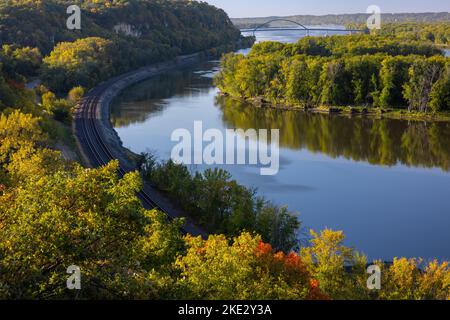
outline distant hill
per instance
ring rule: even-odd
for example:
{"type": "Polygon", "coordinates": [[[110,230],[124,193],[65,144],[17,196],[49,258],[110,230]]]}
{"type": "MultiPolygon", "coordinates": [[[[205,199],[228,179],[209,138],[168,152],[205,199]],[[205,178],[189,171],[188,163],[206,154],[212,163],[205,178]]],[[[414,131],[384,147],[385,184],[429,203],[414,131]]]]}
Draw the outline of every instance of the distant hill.
{"type": "MultiPolygon", "coordinates": [[[[271,20],[280,18],[287,19],[307,25],[335,25],[358,24],[365,23],[370,15],[361,13],[362,14],[349,14],[327,15],[320,16],[306,15],[298,15],[282,17],[275,16],[269,17],[247,18],[236,18],[230,20],[239,28],[253,28],[271,20]]],[[[387,14],[382,14],[382,21],[389,23],[394,22],[446,22],[450,21],[450,12],[442,12],[440,13],[409,13],[387,14]]],[[[271,25],[279,27],[289,25],[289,22],[276,22],[271,25]]]]}
{"type": "Polygon", "coordinates": [[[57,43],[89,37],[100,37],[113,40],[118,43],[126,42],[128,47],[138,50],[145,56],[154,56],[156,61],[169,56],[187,54],[219,46],[231,44],[239,40],[240,32],[234,26],[225,12],[205,3],[187,0],[173,1],[139,0],[49,0],[0,0],[0,44],[12,44],[22,46],[38,47],[43,54],[51,52],[57,43]],[[82,27],[80,31],[71,31],[66,28],[67,5],[77,3],[82,7],[82,27]]]}
{"type": "MultiPolygon", "coordinates": [[[[206,51],[215,54],[233,50],[247,41],[251,44],[252,39],[244,39],[224,11],[204,2],[185,0],[170,1],[154,0],[0,0],[0,51],[9,51],[5,55],[17,60],[15,55],[29,63],[38,59],[31,59],[27,55],[10,53],[21,47],[30,57],[44,56],[44,63],[38,66],[40,77],[48,88],[57,93],[62,94],[76,86],[91,87],[97,83],[112,76],[155,63],[168,60],[176,56],[206,51]],[[68,4],[78,3],[81,8],[81,30],[69,30],[66,25],[68,4]]],[[[10,83],[12,71],[5,68],[14,64],[4,64],[5,58],[0,55],[0,73],[9,72],[3,83],[10,83]]],[[[0,98],[7,96],[2,91],[2,80],[0,76],[0,98]]],[[[25,63],[23,68],[29,73],[29,69],[25,63]]]]}

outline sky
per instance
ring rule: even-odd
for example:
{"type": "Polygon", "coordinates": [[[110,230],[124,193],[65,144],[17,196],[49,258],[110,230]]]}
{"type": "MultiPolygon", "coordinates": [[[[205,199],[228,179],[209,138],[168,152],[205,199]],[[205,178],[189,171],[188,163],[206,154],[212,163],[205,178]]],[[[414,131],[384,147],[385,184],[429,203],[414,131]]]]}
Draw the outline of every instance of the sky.
{"type": "Polygon", "coordinates": [[[418,12],[450,12],[450,0],[357,0],[260,0],[205,0],[209,3],[225,10],[231,18],[248,17],[282,16],[295,15],[318,15],[348,13],[365,13],[367,8],[371,5],[376,5],[380,7],[382,12],[389,13],[418,12]]]}

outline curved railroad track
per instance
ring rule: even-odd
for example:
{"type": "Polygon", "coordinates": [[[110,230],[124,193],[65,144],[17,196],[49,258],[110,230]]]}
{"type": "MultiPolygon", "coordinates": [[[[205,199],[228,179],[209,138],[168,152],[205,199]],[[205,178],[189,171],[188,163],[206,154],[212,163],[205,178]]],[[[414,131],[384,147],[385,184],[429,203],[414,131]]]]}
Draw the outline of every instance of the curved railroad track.
{"type": "MultiPolygon", "coordinates": [[[[83,98],[78,105],[74,126],[75,134],[83,155],[92,167],[101,167],[113,160],[119,160],[118,174],[121,179],[127,172],[135,171],[136,169],[129,169],[115,156],[111,148],[108,144],[103,134],[100,116],[101,112],[100,108],[102,107],[100,100],[108,87],[115,83],[113,79],[93,89],[87,94],[83,98]]],[[[145,208],[149,210],[156,209],[165,213],[169,219],[181,218],[185,216],[180,210],[169,205],[165,199],[151,186],[145,182],[143,188],[137,195],[145,208]]],[[[187,219],[181,231],[186,234],[197,236],[207,237],[207,233],[187,219]]]]}

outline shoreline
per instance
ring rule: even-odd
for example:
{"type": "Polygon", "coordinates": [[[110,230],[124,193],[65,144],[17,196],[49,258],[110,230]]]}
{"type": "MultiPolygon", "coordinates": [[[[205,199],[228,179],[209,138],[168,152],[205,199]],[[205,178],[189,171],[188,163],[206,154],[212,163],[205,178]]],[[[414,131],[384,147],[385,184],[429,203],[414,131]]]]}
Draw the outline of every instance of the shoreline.
{"type": "MultiPolygon", "coordinates": [[[[127,88],[138,83],[172,70],[199,62],[207,56],[203,53],[197,53],[191,55],[181,56],[169,61],[159,63],[141,68],[113,78],[99,84],[88,92],[85,97],[98,88],[102,88],[98,103],[99,107],[96,111],[96,118],[98,121],[101,132],[108,144],[112,149],[114,155],[130,169],[136,166],[135,159],[140,156],[132,152],[124,146],[117,132],[112,125],[110,112],[112,101],[127,88]]],[[[89,159],[83,151],[77,135],[76,121],[79,116],[80,110],[76,110],[73,120],[72,131],[77,143],[78,148],[82,156],[83,161],[87,166],[91,166],[89,159]]]]}
{"type": "Polygon", "coordinates": [[[450,112],[427,113],[421,112],[410,112],[406,109],[396,108],[385,108],[362,106],[322,106],[314,108],[308,108],[300,106],[296,106],[281,104],[274,104],[267,101],[260,97],[252,98],[245,98],[233,96],[220,91],[219,94],[223,97],[231,99],[251,105],[257,108],[263,108],[280,110],[285,111],[299,111],[316,114],[324,114],[346,116],[356,116],[377,118],[381,119],[385,118],[409,121],[421,121],[444,122],[450,122],[450,112]]]}
{"type": "MultiPolygon", "coordinates": [[[[138,163],[140,156],[126,148],[114,128],[110,120],[110,110],[112,101],[125,89],[137,83],[175,69],[191,65],[200,62],[209,56],[203,53],[197,53],[191,55],[181,56],[169,61],[145,67],[111,79],[98,85],[87,93],[77,106],[72,124],[72,131],[78,149],[84,164],[88,167],[97,167],[96,162],[100,167],[105,160],[99,160],[98,156],[88,157],[97,147],[92,145],[94,140],[89,138],[84,126],[86,121],[94,121],[98,136],[108,150],[108,160],[118,160],[120,165],[120,172],[124,173],[136,171],[140,173],[138,163]],[[94,100],[94,108],[92,113],[92,118],[85,113],[86,108],[94,100]]],[[[143,206],[148,210],[157,208],[166,214],[169,219],[176,219],[183,218],[185,222],[182,228],[183,232],[206,239],[209,234],[202,228],[197,226],[194,220],[165,196],[164,192],[157,189],[148,181],[143,178],[143,185],[140,196],[143,206]]]]}

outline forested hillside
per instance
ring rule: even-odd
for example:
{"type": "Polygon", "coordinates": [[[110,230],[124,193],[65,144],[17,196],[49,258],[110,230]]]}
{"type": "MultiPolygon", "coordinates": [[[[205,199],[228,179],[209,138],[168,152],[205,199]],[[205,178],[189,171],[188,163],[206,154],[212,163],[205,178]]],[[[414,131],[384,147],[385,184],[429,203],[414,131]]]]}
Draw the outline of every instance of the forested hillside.
{"type": "Polygon", "coordinates": [[[234,28],[227,15],[221,10],[203,3],[192,1],[124,0],[98,0],[76,1],[54,0],[7,0],[0,3],[0,39],[3,44],[15,44],[21,46],[38,47],[45,56],[49,53],[57,43],[95,36],[127,42],[134,50],[141,51],[141,55],[149,55],[154,59],[160,59],[170,51],[173,54],[188,53],[232,43],[240,37],[239,31],[234,28]],[[69,16],[66,12],[67,6],[78,3],[82,9],[82,23],[80,31],[71,31],[66,28],[66,20],[69,16]]]}
{"type": "Polygon", "coordinates": [[[10,44],[20,48],[27,47],[38,49],[43,56],[50,56],[43,62],[42,75],[52,89],[61,92],[66,91],[76,85],[89,86],[114,74],[118,74],[142,66],[169,59],[179,55],[214,49],[216,53],[236,48],[243,39],[224,11],[204,3],[193,1],[125,0],[93,0],[83,1],[43,0],[34,1],[24,0],[7,0],[0,3],[0,41],[2,45],[10,44]],[[69,16],[66,12],[67,6],[77,3],[82,7],[81,22],[81,30],[67,30],[66,21],[69,16]],[[93,79],[92,69],[105,69],[93,79]],[[75,73],[74,67],[81,67],[75,73]],[[65,82],[68,77],[72,83],[65,82]]]}
{"type": "Polygon", "coordinates": [[[27,77],[36,76],[40,67],[42,62],[42,58],[38,49],[24,48],[18,48],[13,46],[5,45],[0,49],[0,111],[7,107],[21,106],[29,110],[30,106],[30,97],[34,94],[30,91],[25,90],[24,84],[27,77]]]}

